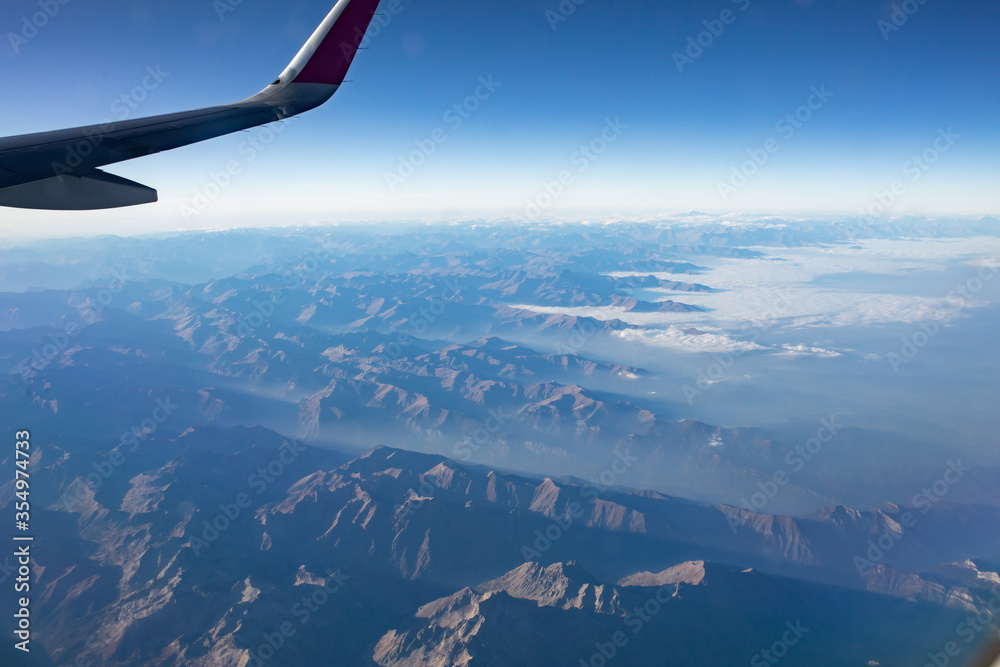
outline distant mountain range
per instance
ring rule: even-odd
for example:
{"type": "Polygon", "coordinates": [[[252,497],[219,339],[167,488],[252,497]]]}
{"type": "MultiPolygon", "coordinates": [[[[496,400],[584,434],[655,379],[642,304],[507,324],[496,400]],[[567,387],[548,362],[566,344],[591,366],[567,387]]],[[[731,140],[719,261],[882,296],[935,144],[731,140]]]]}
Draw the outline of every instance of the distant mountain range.
{"type": "MultiPolygon", "coordinates": [[[[774,221],[747,227],[704,224],[541,227],[535,231],[487,224],[466,230],[302,230],[43,243],[0,255],[0,401],[10,426],[32,428],[33,602],[37,665],[256,667],[260,665],[471,666],[741,665],[872,665],[912,667],[955,640],[969,657],[987,633],[964,631],[1000,591],[1000,469],[970,462],[943,437],[914,443],[888,429],[862,428],[838,413],[777,424],[718,425],[692,418],[688,405],[661,392],[694,380],[669,371],[668,352],[633,337],[664,332],[656,317],[712,317],[711,299],[726,296],[712,268],[732,261],[777,264],[761,246],[854,242],[842,229],[774,221]]],[[[0,505],[10,514],[15,497],[12,451],[0,454],[0,505]]],[[[711,321],[682,328],[691,337],[719,335],[711,321]]],[[[821,370],[841,372],[865,361],[859,353],[821,370]]],[[[11,619],[13,600],[4,595],[0,612],[11,619]]],[[[889,224],[869,234],[890,237],[899,231],[889,224]]],[[[705,352],[709,364],[732,360],[705,352]]],[[[774,366],[799,362],[774,355],[774,366]]],[[[0,555],[0,580],[11,570],[0,555]]],[[[943,237],[947,225],[923,231],[943,237]]]]}

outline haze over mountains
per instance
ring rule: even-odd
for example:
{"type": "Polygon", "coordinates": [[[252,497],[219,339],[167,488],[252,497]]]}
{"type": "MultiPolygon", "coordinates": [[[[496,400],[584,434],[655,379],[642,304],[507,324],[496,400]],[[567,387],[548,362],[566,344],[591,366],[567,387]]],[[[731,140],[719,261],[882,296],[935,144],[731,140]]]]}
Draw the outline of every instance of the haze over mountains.
{"type": "MultiPolygon", "coordinates": [[[[1000,356],[982,342],[997,323],[999,243],[988,222],[890,224],[864,230],[789,221],[713,224],[693,216],[682,223],[601,225],[338,228],[39,243],[0,251],[0,402],[38,444],[32,467],[36,639],[53,664],[154,665],[411,665],[748,664],[781,643],[791,665],[916,665],[955,640],[968,658],[989,633],[966,626],[1000,594],[1000,468],[993,394],[1000,356]]],[[[0,485],[0,503],[10,512],[13,487],[0,485]]],[[[4,480],[13,479],[13,460],[3,455],[4,480]]]]}

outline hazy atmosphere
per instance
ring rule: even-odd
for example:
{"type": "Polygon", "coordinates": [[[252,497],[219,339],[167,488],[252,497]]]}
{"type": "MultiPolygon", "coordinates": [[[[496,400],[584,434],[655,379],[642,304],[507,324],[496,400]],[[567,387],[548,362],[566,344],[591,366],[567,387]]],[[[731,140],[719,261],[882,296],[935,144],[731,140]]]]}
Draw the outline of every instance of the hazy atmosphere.
{"type": "Polygon", "coordinates": [[[1000,199],[996,198],[1000,7],[979,2],[778,0],[420,3],[409,0],[142,0],[9,0],[0,11],[0,65],[8,75],[0,148],[0,517],[1,664],[28,667],[736,667],[1000,667],[1000,417],[996,409],[1000,315],[1000,199]]]}

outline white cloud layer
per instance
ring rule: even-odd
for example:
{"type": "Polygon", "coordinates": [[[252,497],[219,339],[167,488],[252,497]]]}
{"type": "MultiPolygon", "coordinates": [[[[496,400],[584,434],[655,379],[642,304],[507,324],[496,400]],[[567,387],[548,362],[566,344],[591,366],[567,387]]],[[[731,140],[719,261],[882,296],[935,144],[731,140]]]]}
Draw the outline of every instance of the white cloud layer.
{"type": "Polygon", "coordinates": [[[560,313],[606,320],[618,319],[644,329],[619,332],[620,338],[691,353],[764,350],[768,348],[747,341],[748,333],[773,332],[793,341],[771,349],[777,353],[829,357],[841,354],[843,350],[820,348],[807,340],[795,341],[797,335],[807,339],[809,329],[848,327],[855,328],[918,323],[933,320],[945,324],[984,303],[947,297],[955,289],[954,278],[942,279],[941,284],[927,284],[926,277],[961,264],[969,267],[969,278],[977,273],[975,267],[997,267],[1000,254],[1000,238],[893,240],[862,241],[854,245],[800,248],[759,248],[767,259],[696,258],[697,262],[711,270],[699,275],[655,274],[662,279],[699,282],[720,291],[712,293],[682,293],[651,289],[639,295],[648,300],[669,299],[706,308],[707,312],[679,313],[630,313],[614,307],[578,308],[544,307],[520,304],[516,307],[540,313],[560,313]]]}

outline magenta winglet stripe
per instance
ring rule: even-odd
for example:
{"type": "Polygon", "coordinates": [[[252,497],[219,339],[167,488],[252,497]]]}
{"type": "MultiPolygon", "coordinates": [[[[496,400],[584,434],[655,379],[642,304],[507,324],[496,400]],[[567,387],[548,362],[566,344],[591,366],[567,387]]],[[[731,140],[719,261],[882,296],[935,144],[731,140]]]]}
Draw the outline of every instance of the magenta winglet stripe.
{"type": "Polygon", "coordinates": [[[344,80],[379,4],[379,0],[351,0],[304,68],[293,80],[297,83],[328,84],[340,85],[344,80]]]}

